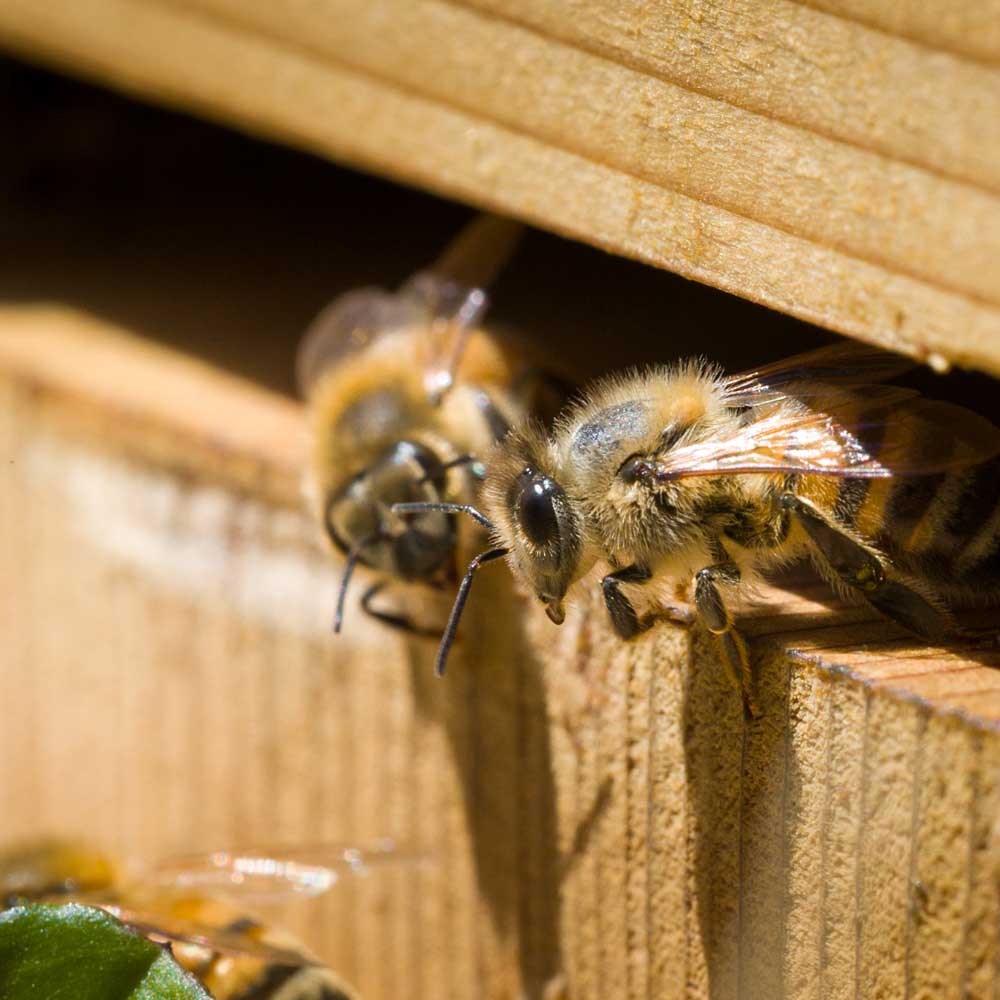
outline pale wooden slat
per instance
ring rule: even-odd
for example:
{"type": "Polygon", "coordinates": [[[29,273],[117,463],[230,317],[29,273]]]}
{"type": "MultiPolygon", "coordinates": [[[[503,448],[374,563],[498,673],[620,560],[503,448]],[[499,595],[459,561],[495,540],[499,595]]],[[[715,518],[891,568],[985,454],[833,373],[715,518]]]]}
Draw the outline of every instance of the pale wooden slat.
{"type": "Polygon", "coordinates": [[[953,718],[932,717],[926,722],[916,773],[913,825],[916,830],[910,853],[910,895],[907,912],[906,975],[913,996],[912,984],[920,983],[925,994],[947,1000],[962,1000],[964,946],[957,949],[948,932],[952,928],[962,926],[970,905],[970,868],[972,863],[973,815],[976,793],[977,767],[956,774],[948,771],[949,762],[957,757],[974,760],[978,737],[953,718]]]}
{"type": "Polygon", "coordinates": [[[534,0],[465,0],[465,5],[525,25],[545,35],[734,106],[958,179],[1000,191],[1000,167],[992,141],[1000,99],[1000,73],[997,69],[929,48],[788,0],[748,0],[733,4],[650,4],[632,0],[609,5],[580,0],[569,3],[547,3],[534,0]]]}
{"type": "Polygon", "coordinates": [[[926,729],[925,720],[900,703],[871,693],[866,702],[863,765],[860,794],[860,825],[855,862],[858,903],[856,934],[857,967],[856,972],[859,991],[875,996],[908,996],[912,981],[907,980],[906,952],[911,894],[911,842],[914,835],[914,796],[919,793],[915,782],[926,729]]]}
{"type": "Polygon", "coordinates": [[[827,794],[831,777],[828,772],[832,694],[830,681],[817,672],[790,675],[788,698],[789,745],[803,747],[805,753],[785,760],[785,815],[790,821],[785,831],[787,864],[787,894],[785,916],[788,938],[782,972],[787,997],[791,1000],[820,1000],[822,980],[827,966],[823,959],[823,919],[827,885],[823,831],[827,819],[827,794]],[[812,779],[818,774],[825,775],[825,784],[812,779]]]}
{"type": "MultiPolygon", "coordinates": [[[[760,115],[592,55],[516,25],[435,0],[332,0],[326,5],[290,0],[278,4],[248,5],[240,0],[177,0],[178,11],[189,6],[238,29],[247,28],[440,103],[518,131],[621,172],[889,268],[997,304],[1000,299],[1000,198],[760,115]],[[970,238],[970,221],[975,220],[976,238],[970,238]]],[[[988,130],[1000,110],[1000,78],[988,75],[990,87],[976,86],[972,92],[984,107],[975,118],[980,130],[988,130]]],[[[900,103],[902,93],[894,88],[882,98],[900,103]]],[[[968,142],[983,140],[968,133],[971,121],[963,128],[968,142]]]]}
{"type": "Polygon", "coordinates": [[[788,982],[797,981],[796,967],[808,969],[818,961],[820,969],[819,993],[822,1000],[855,1000],[859,978],[858,929],[863,899],[858,892],[863,773],[866,767],[866,692],[856,685],[835,678],[830,686],[830,702],[826,742],[819,752],[825,757],[822,821],[818,834],[821,872],[820,929],[817,961],[806,952],[786,956],[788,982]]]}
{"type": "MultiPolygon", "coordinates": [[[[299,492],[295,481],[307,454],[307,440],[297,405],[277,396],[269,397],[266,418],[262,420],[257,402],[248,402],[243,382],[194,360],[186,359],[122,331],[114,338],[101,337],[105,326],[87,315],[53,306],[0,306],[0,362],[5,370],[31,381],[38,367],[38,334],[46,335],[45,390],[69,397],[79,404],[81,419],[90,414],[103,422],[114,411],[124,435],[134,429],[145,451],[156,450],[156,428],[168,423],[195,435],[206,434],[234,470],[239,468],[243,456],[256,453],[284,475],[284,485],[294,484],[282,500],[293,504],[299,492]],[[159,371],[154,388],[149,382],[150,374],[159,371]]],[[[171,454],[170,460],[184,462],[184,455],[171,454]]]]}
{"type": "Polygon", "coordinates": [[[1000,920],[1000,894],[996,893],[992,853],[997,847],[996,815],[1000,814],[1000,780],[996,762],[989,750],[989,740],[979,736],[973,744],[974,767],[971,773],[974,800],[970,809],[967,884],[967,905],[964,917],[964,935],[961,949],[962,961],[962,983],[968,996],[987,995],[997,988],[998,941],[996,929],[1000,920]]]}
{"type": "MultiPolygon", "coordinates": [[[[303,37],[285,26],[292,43],[184,8],[130,0],[93,0],[64,7],[19,1],[0,8],[0,35],[18,49],[79,66],[118,85],[222,117],[331,155],[512,214],[730,290],[833,328],[918,355],[1000,371],[1000,311],[995,307],[999,202],[989,193],[648,77],[492,18],[446,5],[385,3],[321,7],[322,27],[303,37]],[[401,29],[442,31],[436,46],[416,45],[401,29]],[[553,86],[542,94],[521,85],[542,65],[553,86]]],[[[241,5],[239,24],[275,16],[241,5]]],[[[281,6],[286,21],[298,7],[281,6]]]]}

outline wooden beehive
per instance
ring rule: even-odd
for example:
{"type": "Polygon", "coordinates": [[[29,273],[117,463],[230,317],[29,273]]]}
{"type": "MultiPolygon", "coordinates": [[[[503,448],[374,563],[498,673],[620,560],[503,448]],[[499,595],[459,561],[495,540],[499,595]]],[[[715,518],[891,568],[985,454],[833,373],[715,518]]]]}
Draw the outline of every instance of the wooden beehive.
{"type": "MultiPolygon", "coordinates": [[[[297,403],[219,368],[239,368],[275,385],[282,352],[241,331],[297,307],[302,314],[277,329],[290,338],[313,306],[294,305],[301,276],[269,271],[288,248],[244,220],[197,221],[216,195],[191,193],[192,208],[164,210],[145,243],[103,218],[51,240],[50,219],[22,210],[0,292],[17,303],[0,309],[0,570],[5,587],[0,618],[0,806],[4,839],[44,832],[81,832],[137,858],[232,843],[400,840],[409,858],[283,915],[368,996],[660,998],[992,997],[997,987],[1000,654],[930,650],[812,588],[773,591],[743,615],[760,671],[764,717],[747,727],[704,636],[666,625],[628,647],[612,638],[595,595],[584,595],[560,631],[512,592],[503,570],[484,580],[447,683],[432,678],[433,646],[387,634],[359,616],[336,644],[328,633],[337,572],[300,500],[305,429],[297,403]],[[160,254],[157,232],[189,243],[186,255],[160,254]],[[219,307],[246,295],[243,316],[219,307]]],[[[735,5],[369,2],[229,3],[225,0],[49,2],[0,3],[0,37],[11,50],[475,204],[495,207],[558,232],[701,280],[825,326],[933,360],[1000,371],[997,18],[983,4],[775,3],[735,5]]],[[[682,332],[649,299],[683,292],[645,277],[622,279],[621,311],[598,309],[585,335],[588,301],[565,306],[597,369],[618,365],[623,343],[652,317],[669,332],[669,356],[692,345],[750,363],[770,330],[769,356],[813,334],[776,316],[689,298],[682,332]]],[[[390,279],[352,260],[346,224],[329,249],[348,282],[390,279]]],[[[656,328],[629,361],[665,350],[656,328]]],[[[580,294],[551,274],[557,304],[580,294]]],[[[591,288],[620,266],[610,259],[589,274],[591,288]]],[[[308,231],[309,253],[324,254],[323,232],[308,231]]]]}

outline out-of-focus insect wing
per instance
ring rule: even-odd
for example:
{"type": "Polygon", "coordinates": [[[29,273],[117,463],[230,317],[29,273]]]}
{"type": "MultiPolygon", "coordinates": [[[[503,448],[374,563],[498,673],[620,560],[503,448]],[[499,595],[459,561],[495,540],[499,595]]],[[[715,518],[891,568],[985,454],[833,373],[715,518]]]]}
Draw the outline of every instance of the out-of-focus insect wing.
{"type": "MultiPolygon", "coordinates": [[[[248,958],[268,963],[286,966],[299,966],[319,964],[317,960],[300,950],[271,943],[255,936],[262,928],[254,921],[243,918],[226,925],[211,924],[183,915],[184,899],[167,897],[160,899],[148,894],[138,903],[97,902],[87,901],[90,905],[98,905],[149,939],[166,944],[180,944],[233,956],[248,958]]],[[[196,906],[204,908],[205,902],[199,899],[196,906]]]]}
{"type": "MultiPolygon", "coordinates": [[[[963,468],[993,459],[1000,453],[1000,430],[989,420],[961,406],[952,403],[915,396],[896,408],[883,412],[885,443],[879,447],[879,458],[896,475],[930,474],[963,468]]],[[[872,397],[871,389],[865,391],[865,397],[872,397]]]]}
{"type": "Polygon", "coordinates": [[[383,334],[409,328],[420,328],[425,355],[424,370],[430,395],[439,395],[451,387],[470,330],[481,320],[490,304],[486,290],[513,252],[523,230],[518,222],[484,214],[467,225],[431,266],[415,274],[395,293],[376,287],[355,290],[338,297],[320,313],[307,330],[299,350],[296,365],[298,384],[304,396],[322,373],[345,356],[367,348],[383,334]]]}
{"type": "Polygon", "coordinates": [[[922,399],[912,390],[897,387],[873,386],[840,395],[827,388],[827,396],[814,408],[792,411],[772,400],[773,412],[755,412],[733,435],[680,445],[651,463],[653,476],[661,481],[720,474],[791,473],[867,478],[884,478],[899,475],[928,475],[976,464],[1000,455],[1000,431],[989,421],[961,407],[948,403],[922,399]]]}
{"type": "Polygon", "coordinates": [[[483,289],[466,287],[429,270],[413,275],[396,293],[375,287],[353,290],[335,299],[317,316],[305,333],[296,360],[297,381],[302,394],[307,397],[311,387],[324,372],[347,356],[363,351],[385,334],[407,329],[419,329],[425,358],[423,364],[431,392],[440,384],[450,386],[450,373],[460,360],[467,332],[488,308],[488,297],[483,289]]]}
{"type": "Polygon", "coordinates": [[[428,391],[432,397],[439,397],[451,388],[470,332],[481,321],[489,306],[487,291],[510,258],[521,238],[524,227],[510,219],[484,214],[477,217],[465,227],[429,268],[417,274],[401,289],[400,294],[408,294],[420,305],[427,317],[425,376],[428,391]]]}
{"type": "Polygon", "coordinates": [[[883,382],[912,370],[917,365],[912,359],[853,341],[842,341],[785,359],[726,378],[727,397],[733,406],[752,406],[765,404],[785,395],[801,398],[828,395],[832,388],[841,390],[883,382]]]}
{"type": "Polygon", "coordinates": [[[424,356],[422,360],[425,384],[429,395],[435,399],[451,388],[470,333],[489,308],[489,298],[484,288],[467,286],[449,277],[429,270],[414,275],[400,291],[421,315],[422,336],[420,345],[424,356]]]}
{"type": "Polygon", "coordinates": [[[143,872],[142,883],[179,891],[200,892],[235,900],[247,905],[282,901],[297,897],[310,897],[326,893],[345,876],[366,874],[371,867],[387,861],[400,861],[409,856],[400,854],[393,842],[385,840],[363,848],[330,844],[284,848],[265,848],[215,851],[205,854],[194,854],[161,862],[143,872]]]}
{"type": "Polygon", "coordinates": [[[345,356],[364,350],[385,332],[405,328],[421,321],[422,316],[417,304],[410,296],[401,296],[377,287],[367,287],[350,291],[336,298],[317,315],[304,334],[296,359],[296,373],[300,392],[305,396],[319,376],[345,356]]]}
{"type": "Polygon", "coordinates": [[[64,839],[51,838],[13,845],[0,853],[0,907],[8,900],[82,892],[93,893],[108,890],[117,878],[116,867],[108,856],[86,844],[64,839]]]}

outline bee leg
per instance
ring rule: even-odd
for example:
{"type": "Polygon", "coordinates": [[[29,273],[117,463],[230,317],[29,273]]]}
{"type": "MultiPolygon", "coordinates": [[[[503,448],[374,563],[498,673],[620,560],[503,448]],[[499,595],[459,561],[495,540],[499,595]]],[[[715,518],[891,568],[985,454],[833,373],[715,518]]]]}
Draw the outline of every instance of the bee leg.
{"type": "Polygon", "coordinates": [[[604,601],[612,624],[617,634],[624,639],[631,639],[649,629],[655,621],[655,617],[647,615],[640,619],[628,597],[620,591],[621,583],[643,583],[651,579],[653,573],[647,568],[635,564],[606,575],[602,580],[602,586],[604,601]]]}
{"type": "Polygon", "coordinates": [[[416,624],[407,616],[381,610],[372,606],[373,599],[389,585],[387,580],[379,580],[372,584],[363,594],[360,601],[361,608],[366,614],[382,623],[411,635],[430,638],[439,639],[443,630],[439,628],[430,628],[416,624]]]}
{"type": "Polygon", "coordinates": [[[782,506],[795,517],[815,546],[829,571],[845,585],[855,591],[877,610],[912,633],[930,642],[943,643],[955,638],[956,633],[948,615],[920,592],[899,579],[888,577],[884,566],[878,555],[832,524],[810,505],[791,494],[782,497],[782,506]]]}
{"type": "Polygon", "coordinates": [[[931,643],[945,644],[960,637],[953,626],[949,617],[917,591],[897,580],[887,580],[872,592],[863,594],[867,601],[885,616],[895,621],[915,635],[931,643]]]}
{"type": "Polygon", "coordinates": [[[675,605],[662,605],[655,611],[639,617],[630,600],[620,591],[620,583],[646,583],[652,576],[651,570],[637,565],[633,565],[609,574],[602,579],[604,600],[615,631],[621,638],[630,639],[646,631],[659,621],[666,620],[683,625],[690,625],[694,619],[690,607],[683,603],[675,605]]]}
{"type": "Polygon", "coordinates": [[[749,654],[745,641],[733,624],[732,618],[723,600],[718,583],[734,584],[740,581],[740,570],[735,563],[728,561],[711,565],[700,570],[695,577],[695,605],[702,623],[715,637],[723,653],[723,664],[731,682],[741,693],[744,715],[749,720],[759,715],[753,692],[754,680],[749,654]]]}

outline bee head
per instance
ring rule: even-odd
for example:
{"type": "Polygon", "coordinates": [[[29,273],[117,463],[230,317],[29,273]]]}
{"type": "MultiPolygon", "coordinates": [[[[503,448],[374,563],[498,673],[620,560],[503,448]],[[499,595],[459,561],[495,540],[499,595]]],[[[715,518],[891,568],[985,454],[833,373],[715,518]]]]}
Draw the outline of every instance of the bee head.
{"type": "Polygon", "coordinates": [[[545,438],[540,430],[530,427],[510,432],[504,440],[495,446],[487,461],[488,473],[481,493],[489,515],[469,504],[438,502],[403,502],[393,505],[393,515],[406,518],[431,513],[467,515],[491,532],[495,546],[472,559],[462,580],[438,650],[435,672],[442,676],[475,575],[482,565],[508,556],[516,573],[545,605],[549,618],[558,625],[564,621],[563,599],[571,584],[584,572],[582,519],[558,479],[545,468],[555,468],[555,462],[544,465],[537,457],[545,452],[545,438]]]}
{"type": "Polygon", "coordinates": [[[530,428],[511,433],[497,450],[489,465],[490,473],[484,493],[484,502],[487,512],[496,525],[502,542],[508,549],[517,574],[543,604],[550,619],[560,625],[565,616],[562,602],[569,587],[581,574],[583,533],[580,515],[558,479],[546,469],[552,467],[545,454],[542,436],[530,428]]]}
{"type": "Polygon", "coordinates": [[[378,460],[358,474],[328,499],[325,515],[325,526],[334,545],[346,554],[357,550],[359,561],[373,568],[410,580],[429,577],[447,561],[454,547],[455,529],[453,517],[432,510],[402,520],[390,510],[394,503],[441,501],[446,472],[445,465],[431,449],[421,444],[406,440],[396,442],[378,460]]]}

